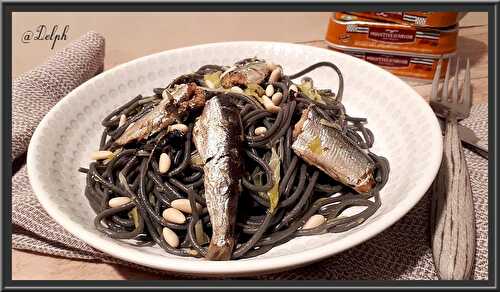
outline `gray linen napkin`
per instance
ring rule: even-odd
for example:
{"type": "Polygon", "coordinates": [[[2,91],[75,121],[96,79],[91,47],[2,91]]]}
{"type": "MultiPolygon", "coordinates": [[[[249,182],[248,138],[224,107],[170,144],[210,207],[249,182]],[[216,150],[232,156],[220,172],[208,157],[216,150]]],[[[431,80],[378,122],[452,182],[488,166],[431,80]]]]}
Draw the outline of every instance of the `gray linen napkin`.
{"type": "MultiPolygon", "coordinates": [[[[354,279],[389,280],[399,279],[412,280],[437,279],[437,275],[433,265],[429,234],[429,217],[430,197],[428,193],[407,215],[385,231],[368,241],[337,255],[305,267],[283,272],[244,279],[270,279],[275,280],[354,279]]],[[[12,207],[13,230],[12,241],[13,248],[39,252],[45,254],[83,260],[91,260],[123,265],[159,274],[165,279],[194,279],[191,277],[155,270],[113,258],[89,246],[70,234],[50,218],[40,205],[32,191],[24,166],[13,176],[12,185],[13,190],[12,207]]],[[[29,95],[17,94],[13,96],[13,103],[29,105],[29,96],[43,105],[35,116],[41,118],[59,98],[97,72],[102,65],[103,49],[103,39],[96,34],[90,33],[74,45],[71,53],[66,48],[65,59],[51,59],[56,72],[61,72],[62,68],[68,68],[66,72],[71,74],[73,66],[67,64],[78,64],[79,68],[88,68],[89,72],[76,76],[78,82],[66,76],[60,76],[65,82],[58,81],[50,66],[44,66],[45,74],[36,73],[38,77],[45,76],[42,82],[56,94],[47,94],[46,89],[37,89],[36,98],[29,89],[31,82],[29,73],[24,76],[25,84],[18,79],[16,86],[28,90],[29,95]]],[[[474,279],[487,279],[488,275],[488,188],[488,162],[472,152],[465,150],[466,159],[469,167],[476,214],[477,242],[474,279]]],[[[40,119],[27,120],[26,112],[19,109],[17,114],[13,114],[13,124],[17,125],[18,139],[12,141],[17,153],[25,152],[28,140],[40,119]]],[[[487,104],[473,106],[469,119],[462,122],[477,133],[483,144],[487,146],[488,120],[487,104]]]]}
{"type": "Polygon", "coordinates": [[[104,52],[104,38],[95,32],[89,32],[84,35],[53,55],[43,64],[21,75],[13,81],[12,88],[12,160],[25,153],[32,135],[36,127],[48,111],[63,97],[75,88],[90,78],[103,70],[104,52]]]}

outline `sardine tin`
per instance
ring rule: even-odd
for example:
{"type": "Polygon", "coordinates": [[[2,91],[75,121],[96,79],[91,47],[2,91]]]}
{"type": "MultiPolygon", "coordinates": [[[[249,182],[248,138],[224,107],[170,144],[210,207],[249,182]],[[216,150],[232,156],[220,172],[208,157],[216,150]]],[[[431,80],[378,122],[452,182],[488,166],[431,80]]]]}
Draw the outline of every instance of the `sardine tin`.
{"type": "MultiPolygon", "coordinates": [[[[366,49],[352,48],[328,43],[329,46],[335,50],[364,60],[371,63],[379,66],[399,76],[432,80],[440,58],[444,61],[442,67],[446,68],[449,58],[455,55],[455,51],[449,54],[441,55],[414,54],[405,52],[395,52],[371,49],[366,49]]],[[[441,77],[445,76],[445,70],[442,70],[441,77]]]]}
{"type": "Polygon", "coordinates": [[[341,45],[346,47],[355,48],[375,49],[389,51],[428,54],[438,55],[450,53],[456,51],[457,45],[458,30],[457,26],[444,29],[435,29],[423,28],[402,24],[386,23],[338,12],[330,18],[326,37],[326,41],[334,45],[341,45]]]}

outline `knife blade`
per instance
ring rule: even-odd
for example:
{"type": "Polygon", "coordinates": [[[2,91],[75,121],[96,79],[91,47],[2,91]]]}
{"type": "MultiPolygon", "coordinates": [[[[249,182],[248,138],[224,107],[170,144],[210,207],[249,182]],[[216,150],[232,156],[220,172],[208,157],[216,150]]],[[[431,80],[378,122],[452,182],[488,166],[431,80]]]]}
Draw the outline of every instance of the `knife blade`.
{"type": "MultiPolygon", "coordinates": [[[[458,133],[459,137],[466,147],[484,158],[488,159],[488,150],[484,147],[478,144],[479,140],[480,140],[476,135],[473,130],[467,127],[460,124],[458,126],[458,133]]],[[[444,131],[445,123],[444,119],[440,118],[438,118],[442,131],[444,131]]]]}

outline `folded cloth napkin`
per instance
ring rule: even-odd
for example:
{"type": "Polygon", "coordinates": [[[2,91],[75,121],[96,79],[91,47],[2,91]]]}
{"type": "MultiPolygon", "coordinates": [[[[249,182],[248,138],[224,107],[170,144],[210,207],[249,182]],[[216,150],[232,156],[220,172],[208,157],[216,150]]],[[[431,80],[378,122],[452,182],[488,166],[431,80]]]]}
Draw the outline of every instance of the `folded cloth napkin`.
{"type": "MultiPolygon", "coordinates": [[[[428,193],[407,215],[385,231],[373,238],[344,252],[308,266],[278,273],[246,278],[251,279],[291,280],[350,279],[391,280],[398,279],[415,280],[438,279],[433,263],[430,244],[429,223],[430,196],[428,193]]],[[[99,261],[132,267],[161,275],[161,279],[194,279],[191,277],[155,270],[113,258],[91,247],[73,236],[50,218],[38,202],[31,188],[24,165],[12,178],[13,227],[12,244],[13,248],[38,252],[45,254],[77,259],[99,261]]],[[[96,34],[90,33],[72,45],[73,51],[61,55],[66,59],[58,59],[61,64],[52,57],[52,67],[45,65],[43,75],[45,79],[38,79],[55,94],[48,94],[46,89],[37,89],[41,94],[17,94],[13,95],[14,103],[30,105],[30,99],[45,105],[30,122],[30,127],[21,128],[28,130],[18,135],[18,139],[13,141],[13,147],[20,153],[26,149],[27,142],[39,120],[60,97],[79,84],[65,76],[59,76],[68,81],[60,82],[55,76],[64,68],[68,68],[65,72],[82,82],[97,72],[102,63],[103,39],[96,34]],[[75,77],[73,67],[76,62],[80,68],[93,69],[75,77]],[[14,99],[24,99],[21,103],[14,99]]],[[[488,190],[488,161],[465,149],[466,158],[469,168],[474,201],[477,231],[477,243],[474,279],[488,279],[488,206],[487,202],[488,190]]],[[[477,133],[483,144],[487,143],[488,127],[487,104],[473,106],[469,119],[462,122],[477,133]]],[[[26,111],[18,110],[18,114],[13,114],[13,124],[18,125],[27,125],[26,111]]],[[[23,78],[16,83],[16,88],[30,88],[31,78],[27,73],[23,78]]],[[[22,132],[18,126],[17,131],[22,132]]]]}
{"type": "Polygon", "coordinates": [[[104,58],[104,38],[95,32],[88,32],[80,38],[56,53],[43,64],[21,75],[12,82],[12,152],[11,156],[13,160],[25,153],[34,130],[46,113],[64,96],[85,81],[102,71],[104,58]]]}

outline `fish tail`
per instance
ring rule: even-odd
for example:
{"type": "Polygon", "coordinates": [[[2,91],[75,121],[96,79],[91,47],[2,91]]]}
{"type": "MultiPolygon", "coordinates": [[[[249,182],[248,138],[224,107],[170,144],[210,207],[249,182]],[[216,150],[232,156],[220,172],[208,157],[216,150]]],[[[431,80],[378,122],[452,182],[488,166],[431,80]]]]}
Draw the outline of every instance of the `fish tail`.
{"type": "Polygon", "coordinates": [[[207,254],[206,254],[205,258],[209,260],[214,260],[219,261],[230,260],[232,255],[232,252],[234,244],[227,242],[228,243],[222,246],[221,246],[214,244],[211,242],[208,248],[207,254]]]}

